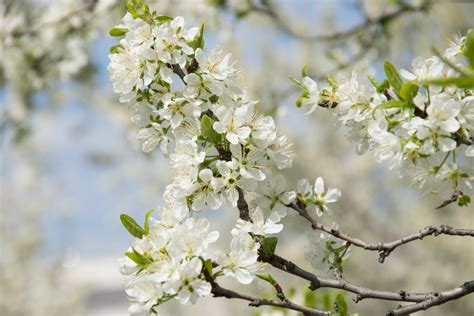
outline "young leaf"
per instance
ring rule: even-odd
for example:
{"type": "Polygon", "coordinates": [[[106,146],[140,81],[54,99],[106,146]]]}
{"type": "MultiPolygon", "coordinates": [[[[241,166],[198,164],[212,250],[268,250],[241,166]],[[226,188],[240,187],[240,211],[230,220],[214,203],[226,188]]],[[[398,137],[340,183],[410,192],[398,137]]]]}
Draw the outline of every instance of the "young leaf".
{"type": "Polygon", "coordinates": [[[172,17],[163,15],[162,15],[155,17],[155,22],[156,20],[157,24],[161,24],[172,21],[173,19],[172,17]]]}
{"type": "Polygon", "coordinates": [[[131,235],[137,238],[142,238],[145,233],[145,230],[137,224],[137,222],[131,217],[125,214],[121,214],[120,218],[123,225],[131,235]]]}
{"type": "Polygon", "coordinates": [[[145,216],[144,228],[145,234],[148,234],[149,232],[149,218],[151,214],[152,214],[154,210],[152,209],[148,211],[145,216]]]}
{"type": "Polygon", "coordinates": [[[139,266],[141,267],[145,267],[151,263],[152,263],[152,261],[143,255],[138,252],[133,248],[132,247],[133,252],[126,252],[125,255],[133,261],[139,266]]]}
{"type": "Polygon", "coordinates": [[[302,68],[301,73],[301,75],[303,78],[307,76],[307,71],[308,65],[306,65],[302,68]]]}
{"type": "Polygon", "coordinates": [[[342,294],[338,294],[340,295],[337,295],[336,300],[338,306],[339,316],[348,316],[347,309],[347,303],[346,303],[343,295],[342,294]]]}
{"type": "Polygon", "coordinates": [[[201,24],[198,34],[194,37],[193,41],[189,44],[193,49],[201,48],[201,50],[204,46],[204,40],[203,36],[204,32],[204,24],[201,24]]]}
{"type": "Polygon", "coordinates": [[[212,276],[212,269],[213,271],[212,260],[210,259],[208,259],[204,261],[204,266],[209,274],[210,275],[212,276]]]}
{"type": "Polygon", "coordinates": [[[390,62],[386,61],[384,64],[384,70],[386,74],[387,78],[387,79],[394,90],[397,94],[398,94],[400,90],[403,83],[396,69],[390,62]]]}
{"type": "Polygon", "coordinates": [[[407,104],[403,101],[397,100],[388,100],[390,101],[386,101],[375,107],[372,112],[372,116],[375,117],[375,113],[379,110],[385,109],[396,108],[401,108],[407,104]]]}
{"type": "Polygon", "coordinates": [[[461,206],[468,206],[468,205],[471,201],[471,200],[470,196],[466,195],[462,195],[459,199],[458,201],[458,205],[461,206]]]}
{"type": "Polygon", "coordinates": [[[275,286],[276,282],[276,280],[269,274],[266,275],[258,274],[256,276],[261,279],[267,282],[273,286],[275,286]]]}
{"type": "Polygon", "coordinates": [[[263,239],[262,244],[263,252],[268,255],[273,255],[275,252],[276,246],[278,242],[278,239],[275,237],[267,237],[263,239]]]}
{"type": "Polygon", "coordinates": [[[402,84],[399,94],[400,94],[400,97],[408,103],[413,103],[413,98],[417,95],[419,88],[418,86],[411,81],[402,84]]]}
{"type": "Polygon", "coordinates": [[[126,5],[128,10],[134,19],[140,18],[146,21],[150,21],[151,14],[148,5],[142,0],[127,0],[126,5]]]}
{"type": "Polygon", "coordinates": [[[115,28],[110,29],[109,33],[110,35],[115,37],[124,36],[128,31],[128,29],[124,28],[119,28],[113,27],[115,28]]]}
{"type": "Polygon", "coordinates": [[[119,44],[117,45],[111,46],[109,50],[109,53],[112,54],[120,53],[120,51],[123,47],[123,46],[119,44]]]}
{"type": "Polygon", "coordinates": [[[212,143],[215,144],[219,143],[221,140],[221,135],[216,132],[213,128],[213,125],[215,121],[213,119],[206,115],[204,115],[201,120],[201,130],[202,134],[205,138],[206,139],[212,143]]]}
{"type": "Polygon", "coordinates": [[[463,49],[464,54],[467,58],[472,69],[474,70],[474,29],[471,29],[467,32],[464,47],[464,51],[463,49]]]}

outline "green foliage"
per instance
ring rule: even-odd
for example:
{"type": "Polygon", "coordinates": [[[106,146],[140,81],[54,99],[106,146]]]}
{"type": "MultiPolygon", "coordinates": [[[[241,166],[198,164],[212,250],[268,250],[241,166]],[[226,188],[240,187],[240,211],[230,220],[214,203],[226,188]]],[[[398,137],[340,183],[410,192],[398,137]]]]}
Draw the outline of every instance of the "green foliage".
{"type": "Polygon", "coordinates": [[[413,81],[409,81],[404,83],[403,83],[400,89],[399,94],[401,98],[402,99],[407,102],[407,103],[412,104],[414,99],[418,92],[419,88],[413,81]]]}
{"type": "Polygon", "coordinates": [[[403,101],[397,100],[389,100],[391,101],[387,101],[383,102],[374,108],[372,112],[372,116],[374,117],[376,112],[383,109],[398,108],[402,108],[407,104],[403,101]]]}
{"type": "Polygon", "coordinates": [[[149,218],[151,214],[152,214],[154,210],[152,209],[148,211],[145,216],[144,227],[144,229],[146,236],[149,232],[149,218]]]}
{"type": "Polygon", "coordinates": [[[203,262],[204,269],[205,268],[207,270],[208,274],[212,276],[213,269],[212,260],[210,259],[208,259],[203,262]]]}
{"type": "Polygon", "coordinates": [[[273,255],[275,252],[278,241],[279,240],[275,237],[265,237],[262,242],[262,249],[265,254],[269,255],[273,255]]]}
{"type": "Polygon", "coordinates": [[[156,16],[154,19],[155,21],[158,25],[172,21],[173,19],[172,17],[163,15],[159,15],[161,16],[156,16]]]}
{"type": "Polygon", "coordinates": [[[464,48],[463,52],[467,59],[468,59],[471,69],[473,69],[474,71],[474,29],[470,29],[467,33],[466,35],[466,39],[464,44],[464,48]]]}
{"type": "Polygon", "coordinates": [[[117,37],[124,36],[128,31],[128,29],[126,28],[119,28],[115,27],[111,29],[110,28],[109,34],[112,36],[117,37]]]}
{"type": "Polygon", "coordinates": [[[473,88],[474,86],[474,74],[469,76],[453,77],[441,78],[426,80],[422,82],[425,84],[431,84],[435,85],[448,86],[452,85],[457,87],[460,88],[473,88]]]}
{"type": "Polygon", "coordinates": [[[462,195],[458,200],[458,205],[461,206],[468,206],[471,201],[471,200],[470,196],[466,195],[462,195]]]}
{"type": "Polygon", "coordinates": [[[119,45],[114,45],[110,47],[109,52],[109,53],[113,54],[118,53],[120,53],[120,51],[123,47],[122,45],[118,44],[119,45]]]}
{"type": "Polygon", "coordinates": [[[129,233],[133,236],[137,238],[142,238],[145,234],[145,230],[139,225],[137,223],[133,218],[126,214],[121,214],[120,218],[123,225],[129,233]]]}
{"type": "Polygon", "coordinates": [[[275,286],[277,283],[275,279],[269,274],[266,275],[258,274],[256,276],[261,279],[267,282],[273,286],[275,286]]]}
{"type": "Polygon", "coordinates": [[[348,316],[348,313],[347,304],[345,301],[344,296],[341,292],[341,294],[338,294],[336,298],[336,302],[338,307],[338,315],[341,316],[348,316]]]}
{"type": "Polygon", "coordinates": [[[303,78],[307,76],[307,71],[308,65],[306,65],[302,68],[301,73],[301,75],[303,78]]]}
{"type": "Polygon", "coordinates": [[[368,78],[369,80],[373,85],[376,89],[377,93],[383,93],[388,89],[390,88],[390,84],[388,80],[386,79],[381,82],[382,83],[377,82],[377,81],[373,76],[369,75],[368,78]]]}
{"type": "Polygon", "coordinates": [[[201,48],[201,50],[204,46],[204,38],[203,36],[204,32],[204,28],[205,28],[204,24],[201,24],[198,34],[194,37],[193,41],[189,43],[190,47],[191,47],[194,49],[201,48]]]}
{"type": "Polygon", "coordinates": [[[398,95],[403,84],[403,82],[400,77],[396,69],[390,62],[386,61],[384,64],[384,70],[386,74],[387,78],[388,81],[397,95],[398,95]]]}
{"type": "Polygon", "coordinates": [[[148,23],[154,23],[153,18],[149,8],[147,4],[142,0],[127,0],[126,2],[127,10],[128,10],[134,19],[139,18],[147,22],[148,23]]]}
{"type": "Polygon", "coordinates": [[[132,247],[132,252],[126,252],[125,255],[133,261],[140,267],[142,268],[146,268],[147,266],[153,262],[152,260],[143,255],[138,252],[133,248],[132,247]]]}
{"type": "Polygon", "coordinates": [[[220,143],[221,141],[221,135],[216,132],[213,128],[213,123],[214,125],[215,120],[204,114],[201,120],[201,131],[204,138],[210,142],[214,144],[220,143]]]}

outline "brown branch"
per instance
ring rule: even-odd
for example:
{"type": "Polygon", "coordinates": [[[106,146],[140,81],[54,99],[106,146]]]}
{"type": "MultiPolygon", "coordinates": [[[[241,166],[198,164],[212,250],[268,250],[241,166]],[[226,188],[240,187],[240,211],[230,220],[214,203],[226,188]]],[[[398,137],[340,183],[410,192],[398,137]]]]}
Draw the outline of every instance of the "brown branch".
{"type": "Polygon", "coordinates": [[[469,281],[453,289],[437,293],[434,293],[434,295],[426,300],[418,303],[398,308],[387,313],[388,316],[404,315],[408,315],[422,310],[426,310],[432,307],[440,305],[450,301],[458,299],[474,292],[474,279],[473,281],[469,281]]]}
{"type": "Polygon", "coordinates": [[[376,18],[366,17],[363,22],[347,30],[339,31],[329,34],[316,35],[300,33],[291,28],[290,26],[274,7],[268,1],[263,1],[263,6],[254,6],[253,10],[257,12],[265,14],[273,20],[277,24],[280,29],[289,35],[307,41],[327,41],[344,40],[368,29],[377,26],[381,26],[402,16],[406,13],[412,12],[427,11],[433,1],[429,0],[424,1],[422,5],[416,6],[403,5],[395,11],[389,13],[383,14],[376,18]]]}
{"type": "Polygon", "coordinates": [[[216,297],[224,297],[230,299],[240,299],[245,300],[250,302],[249,306],[253,307],[268,306],[272,306],[279,307],[300,312],[307,316],[329,316],[331,312],[326,312],[309,308],[295,303],[289,300],[279,302],[272,300],[254,297],[223,288],[215,282],[211,282],[212,288],[211,293],[216,297]]]}
{"type": "Polygon", "coordinates": [[[337,238],[344,240],[357,247],[372,251],[379,251],[379,262],[383,263],[386,257],[388,257],[393,250],[400,246],[416,240],[421,240],[425,237],[430,236],[448,235],[455,236],[467,236],[474,237],[474,230],[464,229],[459,229],[446,225],[430,225],[420,230],[419,232],[411,234],[394,241],[385,243],[372,243],[353,237],[349,234],[332,229],[317,222],[307,211],[304,205],[299,205],[302,203],[295,204],[293,203],[287,206],[294,209],[297,213],[308,221],[313,229],[325,232],[337,238]]]}
{"type": "MultiPolygon", "coordinates": [[[[408,292],[404,290],[396,292],[376,290],[354,284],[340,277],[336,279],[327,278],[316,275],[299,267],[294,263],[284,258],[274,254],[270,255],[260,251],[259,254],[259,261],[265,262],[280,270],[299,277],[310,282],[309,288],[314,291],[320,288],[331,288],[344,290],[358,295],[353,299],[356,303],[367,298],[403,302],[414,302],[411,308],[427,309],[443,303],[466,295],[474,291],[474,281],[469,281],[457,288],[439,293],[435,292],[423,293],[408,292]]],[[[456,229],[443,225],[439,227],[434,226],[430,226],[421,231],[417,234],[413,234],[396,241],[384,244],[368,244],[358,239],[353,238],[349,235],[330,229],[316,222],[307,212],[302,206],[294,204],[287,205],[294,209],[301,215],[311,222],[314,229],[323,230],[334,236],[345,240],[360,247],[372,250],[383,251],[384,246],[391,250],[386,256],[394,249],[401,244],[417,239],[421,239],[425,236],[434,234],[435,236],[441,234],[464,236],[474,236],[474,232],[469,230],[456,229]],[[342,234],[345,238],[340,238],[342,234]]],[[[239,198],[238,207],[240,214],[242,219],[248,211],[248,206],[242,189],[239,188],[239,198]]],[[[252,297],[245,297],[246,300],[252,301],[252,297]]],[[[405,315],[403,314],[387,314],[390,315],[405,315]]],[[[258,236],[253,237],[259,241],[258,236]]]]}

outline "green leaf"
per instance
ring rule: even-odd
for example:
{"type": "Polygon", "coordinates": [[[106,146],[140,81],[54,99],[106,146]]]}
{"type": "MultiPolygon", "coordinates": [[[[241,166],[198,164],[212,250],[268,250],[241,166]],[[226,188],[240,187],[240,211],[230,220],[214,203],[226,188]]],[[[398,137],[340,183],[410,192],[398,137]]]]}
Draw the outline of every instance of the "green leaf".
{"type": "Polygon", "coordinates": [[[265,237],[262,242],[262,244],[263,252],[268,255],[273,255],[275,252],[276,246],[278,242],[278,239],[275,237],[265,237]]]}
{"type": "Polygon", "coordinates": [[[137,238],[142,238],[145,233],[145,230],[137,224],[137,223],[133,218],[128,215],[124,214],[121,214],[120,218],[123,225],[131,235],[137,238]]]}
{"type": "Polygon", "coordinates": [[[261,279],[267,282],[273,286],[275,286],[277,282],[276,281],[270,274],[264,275],[261,274],[257,274],[256,276],[261,279]]]}
{"type": "Polygon", "coordinates": [[[201,24],[198,34],[194,37],[193,41],[190,43],[188,44],[194,49],[201,48],[201,50],[204,46],[204,36],[203,38],[204,30],[204,24],[201,24]]]}
{"type": "Polygon", "coordinates": [[[131,13],[132,17],[136,19],[139,18],[144,20],[148,23],[153,22],[151,13],[150,12],[148,5],[142,0],[127,0],[126,4],[127,8],[127,10],[131,13]]]}
{"type": "Polygon", "coordinates": [[[471,68],[474,70],[474,29],[470,29],[467,33],[464,45],[463,53],[467,58],[469,62],[471,68]]]}
{"type": "Polygon", "coordinates": [[[209,274],[210,275],[212,276],[212,269],[213,271],[212,260],[210,259],[208,259],[204,261],[204,266],[209,274]]]}
{"type": "Polygon", "coordinates": [[[347,304],[345,301],[343,294],[339,294],[338,296],[337,294],[336,301],[338,306],[339,316],[348,316],[347,309],[347,304]]]}
{"type": "Polygon", "coordinates": [[[399,94],[400,94],[400,97],[408,103],[413,103],[413,98],[417,95],[419,88],[416,84],[411,81],[409,81],[402,84],[399,94]]]}
{"type": "Polygon", "coordinates": [[[383,93],[387,90],[389,89],[390,85],[389,81],[386,79],[376,87],[377,94],[378,93],[383,93]]]}
{"type": "Polygon", "coordinates": [[[112,54],[120,53],[120,52],[123,47],[123,46],[119,44],[117,45],[111,46],[109,50],[109,53],[112,54]]]}
{"type": "Polygon", "coordinates": [[[145,267],[151,263],[152,263],[152,260],[151,260],[138,252],[133,248],[131,249],[134,251],[130,252],[126,252],[125,255],[141,267],[145,267]]]}
{"type": "Polygon", "coordinates": [[[453,85],[458,87],[459,88],[473,88],[474,86],[474,76],[463,76],[459,77],[453,77],[443,78],[433,79],[422,81],[422,83],[427,84],[439,85],[444,86],[449,86],[453,85]]]}
{"type": "Polygon", "coordinates": [[[115,28],[110,29],[109,34],[116,37],[123,36],[129,31],[127,28],[119,28],[113,27],[115,28]]]}
{"type": "Polygon", "coordinates": [[[304,301],[304,305],[308,307],[312,307],[315,308],[317,303],[316,296],[313,291],[308,290],[305,292],[304,301]]]}
{"type": "Polygon", "coordinates": [[[303,77],[306,77],[307,75],[307,71],[308,65],[306,65],[302,68],[301,72],[301,76],[303,77]]]}
{"type": "Polygon", "coordinates": [[[161,24],[169,22],[173,20],[173,18],[169,16],[161,15],[156,17],[155,18],[155,22],[156,20],[157,24],[161,24]]]}
{"type": "Polygon", "coordinates": [[[470,196],[466,195],[462,195],[458,200],[458,205],[461,206],[468,206],[468,205],[471,201],[471,200],[470,196]]]}
{"type": "Polygon", "coordinates": [[[149,232],[149,218],[151,214],[152,214],[154,210],[152,209],[148,211],[145,216],[144,228],[145,234],[148,234],[149,232]]]}
{"type": "Polygon", "coordinates": [[[404,107],[406,103],[404,101],[396,100],[388,100],[390,101],[386,101],[375,107],[372,112],[372,116],[374,117],[376,112],[379,110],[385,109],[396,108],[400,108],[404,107]]]}
{"type": "Polygon", "coordinates": [[[304,84],[303,83],[292,76],[290,76],[290,79],[295,83],[302,89],[306,91],[306,88],[304,84]]]}
{"type": "Polygon", "coordinates": [[[213,127],[213,125],[215,122],[213,119],[206,115],[204,115],[201,120],[201,130],[203,137],[212,143],[215,144],[219,143],[221,140],[221,135],[216,132],[213,127]]]}
{"type": "Polygon", "coordinates": [[[403,83],[396,69],[390,62],[386,61],[384,64],[384,70],[386,74],[387,78],[387,79],[394,90],[397,94],[398,94],[400,90],[403,83]]]}

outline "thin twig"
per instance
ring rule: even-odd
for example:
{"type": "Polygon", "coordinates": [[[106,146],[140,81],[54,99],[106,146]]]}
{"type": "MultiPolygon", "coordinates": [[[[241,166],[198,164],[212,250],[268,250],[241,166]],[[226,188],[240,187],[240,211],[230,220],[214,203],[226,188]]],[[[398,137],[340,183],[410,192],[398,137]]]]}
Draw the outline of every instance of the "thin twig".
{"type": "Polygon", "coordinates": [[[294,203],[287,205],[293,209],[310,223],[313,229],[325,232],[333,236],[348,242],[353,245],[367,250],[379,252],[379,262],[383,263],[386,257],[388,257],[393,250],[400,246],[416,240],[421,240],[425,237],[430,236],[448,235],[455,236],[467,236],[474,237],[474,230],[464,229],[459,229],[446,225],[430,225],[420,230],[419,232],[411,234],[394,241],[385,243],[372,243],[353,237],[349,234],[345,233],[339,231],[323,225],[317,222],[307,211],[304,205],[298,205],[294,203]]]}
{"type": "Polygon", "coordinates": [[[310,34],[300,33],[294,30],[279,13],[269,1],[263,1],[263,6],[254,6],[253,10],[266,15],[272,19],[278,26],[282,30],[287,34],[306,41],[327,41],[344,40],[356,34],[367,30],[375,26],[383,25],[402,16],[406,13],[424,11],[428,10],[432,2],[433,1],[427,0],[419,6],[415,6],[403,5],[395,11],[389,13],[383,14],[376,18],[366,17],[363,22],[349,29],[328,34],[314,35],[310,34]]]}
{"type": "Polygon", "coordinates": [[[310,316],[329,316],[331,312],[326,312],[309,308],[295,303],[289,300],[279,302],[272,300],[254,297],[223,288],[219,285],[213,281],[211,293],[216,297],[224,297],[230,299],[240,299],[245,300],[250,302],[249,306],[255,307],[264,306],[273,306],[301,312],[305,315],[310,316]]]}
{"type": "Polygon", "coordinates": [[[428,298],[428,299],[418,303],[398,308],[387,313],[388,316],[404,315],[408,315],[422,310],[426,310],[432,307],[443,304],[450,301],[458,299],[474,292],[474,281],[469,281],[453,289],[437,293],[432,297],[428,298]]]}

